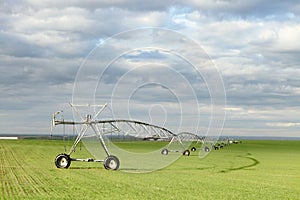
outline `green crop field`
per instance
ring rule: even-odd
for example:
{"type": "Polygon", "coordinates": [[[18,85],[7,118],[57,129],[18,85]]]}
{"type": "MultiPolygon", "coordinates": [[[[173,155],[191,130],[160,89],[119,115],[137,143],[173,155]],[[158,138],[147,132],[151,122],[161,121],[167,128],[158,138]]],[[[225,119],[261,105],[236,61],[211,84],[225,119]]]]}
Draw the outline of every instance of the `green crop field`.
{"type": "MultiPolygon", "coordinates": [[[[182,157],[171,165],[163,169],[149,173],[136,174],[119,171],[104,170],[102,163],[90,163],[72,162],[70,169],[57,169],[54,164],[54,159],[56,155],[64,151],[63,142],[55,140],[0,140],[0,175],[1,179],[0,198],[5,199],[120,199],[237,199],[300,199],[300,141],[244,141],[240,144],[233,144],[221,150],[213,150],[205,159],[199,159],[197,152],[192,152],[190,156],[182,157]]],[[[146,141],[141,145],[136,145],[132,150],[142,151],[147,145],[146,141]]],[[[74,153],[88,154],[82,147],[82,151],[78,150],[74,153]]],[[[156,142],[149,142],[148,147],[154,144],[156,142]]],[[[123,145],[131,146],[128,143],[123,145]]]]}

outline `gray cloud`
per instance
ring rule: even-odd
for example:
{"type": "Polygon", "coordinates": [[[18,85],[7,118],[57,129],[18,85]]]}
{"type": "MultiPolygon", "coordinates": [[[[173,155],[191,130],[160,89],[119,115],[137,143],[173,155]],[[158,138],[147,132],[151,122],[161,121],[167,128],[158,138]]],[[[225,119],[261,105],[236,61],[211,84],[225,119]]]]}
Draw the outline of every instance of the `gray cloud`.
{"type": "Polygon", "coordinates": [[[293,0],[285,1],[275,0],[277,1],[271,0],[262,1],[256,0],[251,1],[233,0],[210,1],[200,0],[188,0],[184,2],[176,0],[169,0],[163,1],[157,0],[140,3],[140,1],[136,0],[119,0],[111,2],[109,1],[99,1],[95,0],[83,1],[78,0],[74,1],[69,0],[65,1],[53,1],[49,0],[41,2],[36,0],[29,0],[25,3],[30,6],[38,9],[45,8],[57,8],[62,9],[68,7],[79,7],[91,10],[94,10],[98,8],[108,9],[119,8],[132,11],[164,11],[170,9],[171,7],[175,7],[192,10],[200,10],[205,13],[214,16],[223,17],[227,15],[234,17],[237,15],[242,16],[253,16],[264,17],[268,16],[270,17],[275,16],[282,13],[286,13],[297,12],[299,9],[299,5],[293,0]]]}

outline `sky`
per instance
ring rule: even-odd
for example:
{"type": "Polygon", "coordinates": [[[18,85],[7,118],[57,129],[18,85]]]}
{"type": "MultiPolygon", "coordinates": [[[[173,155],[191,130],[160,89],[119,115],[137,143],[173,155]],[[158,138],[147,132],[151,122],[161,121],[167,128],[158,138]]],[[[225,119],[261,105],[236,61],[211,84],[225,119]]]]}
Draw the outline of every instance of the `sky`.
{"type": "Polygon", "coordinates": [[[73,114],[68,103],[73,101],[104,104],[108,101],[109,105],[103,117],[128,118],[145,121],[164,126],[176,132],[187,130],[199,134],[215,131],[223,135],[244,136],[300,136],[300,41],[300,2],[292,0],[283,1],[275,0],[216,0],[212,1],[196,0],[177,1],[165,0],[140,1],[134,0],[101,1],[90,0],[86,1],[24,0],[2,1],[0,3],[0,124],[0,134],[50,134],[52,112],[63,110],[64,118],[72,118],[73,114]]]}

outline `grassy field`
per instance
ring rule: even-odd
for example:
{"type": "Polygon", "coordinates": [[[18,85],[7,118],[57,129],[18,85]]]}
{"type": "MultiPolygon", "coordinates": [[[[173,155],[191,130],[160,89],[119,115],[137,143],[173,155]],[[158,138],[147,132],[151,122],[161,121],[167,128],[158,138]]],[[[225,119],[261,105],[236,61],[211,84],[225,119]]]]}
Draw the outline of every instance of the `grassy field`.
{"type": "MultiPolygon", "coordinates": [[[[203,159],[198,158],[197,152],[192,152],[190,157],[182,157],[171,165],[161,170],[150,173],[138,174],[127,173],[120,171],[110,171],[103,168],[102,163],[89,163],[73,162],[69,169],[57,169],[54,164],[54,159],[56,155],[64,151],[63,142],[51,140],[18,140],[12,141],[0,140],[0,175],[1,179],[0,198],[5,199],[131,199],[250,199],[300,199],[300,141],[245,141],[241,144],[231,145],[221,150],[213,151],[203,159]]],[[[84,150],[75,153],[87,154],[84,150]]],[[[137,148],[144,148],[144,144],[137,148]]]]}

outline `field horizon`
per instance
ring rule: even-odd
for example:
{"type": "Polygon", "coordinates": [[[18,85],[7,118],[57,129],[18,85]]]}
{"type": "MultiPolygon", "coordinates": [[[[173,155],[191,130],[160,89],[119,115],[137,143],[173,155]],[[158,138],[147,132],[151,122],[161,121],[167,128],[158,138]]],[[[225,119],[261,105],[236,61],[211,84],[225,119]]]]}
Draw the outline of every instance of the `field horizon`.
{"type": "MultiPolygon", "coordinates": [[[[259,136],[247,135],[240,136],[242,135],[220,135],[220,138],[230,138],[238,140],[300,140],[300,137],[292,136],[273,136],[263,135],[259,136]]],[[[45,140],[52,139],[60,139],[65,136],[62,134],[52,134],[54,135],[46,134],[23,134],[5,133],[0,133],[0,137],[19,137],[19,139],[41,139],[45,140]]],[[[72,134],[68,134],[67,137],[72,138],[74,138],[78,135],[72,134]]]]}

